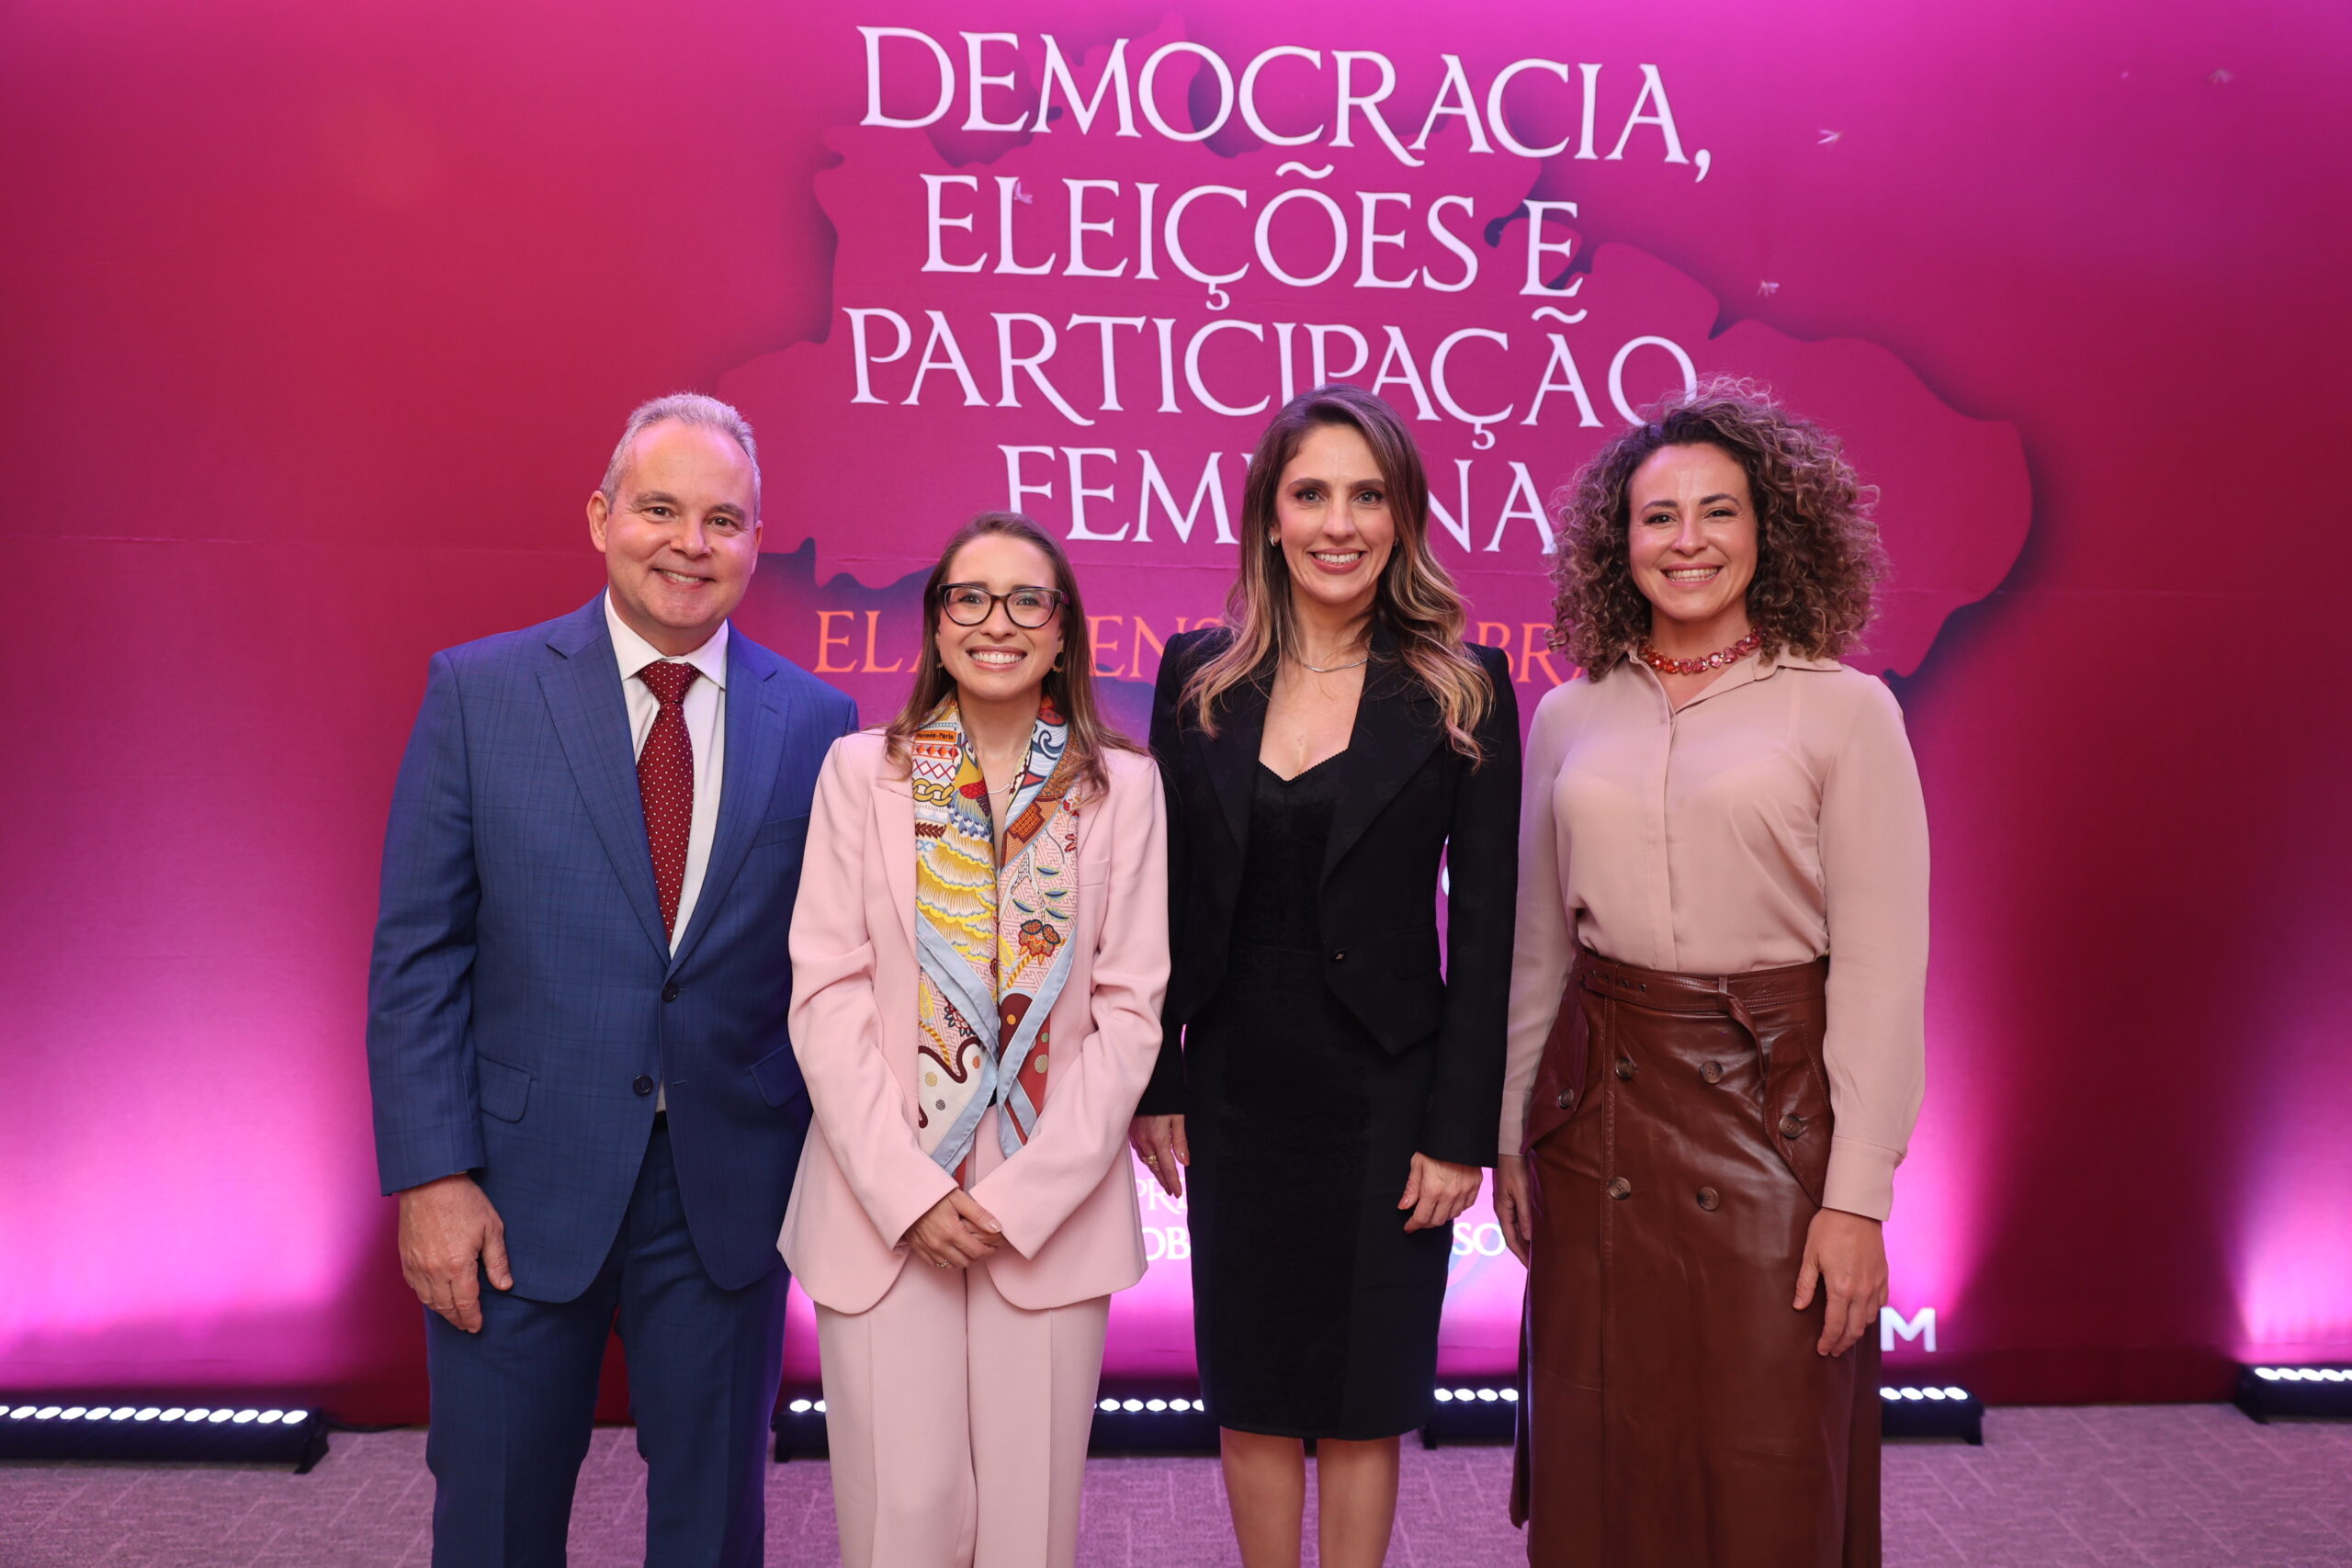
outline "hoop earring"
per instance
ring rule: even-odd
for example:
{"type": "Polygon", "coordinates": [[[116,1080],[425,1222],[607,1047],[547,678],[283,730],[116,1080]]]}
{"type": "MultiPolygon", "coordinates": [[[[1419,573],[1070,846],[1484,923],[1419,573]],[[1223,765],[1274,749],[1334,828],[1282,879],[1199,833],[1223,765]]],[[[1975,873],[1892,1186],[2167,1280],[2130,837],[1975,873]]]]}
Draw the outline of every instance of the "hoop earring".
{"type": "Polygon", "coordinates": [[[1067,652],[1066,649],[1057,654],[1056,661],[1049,669],[1049,673],[1059,673],[1063,671],[1067,652]]]}

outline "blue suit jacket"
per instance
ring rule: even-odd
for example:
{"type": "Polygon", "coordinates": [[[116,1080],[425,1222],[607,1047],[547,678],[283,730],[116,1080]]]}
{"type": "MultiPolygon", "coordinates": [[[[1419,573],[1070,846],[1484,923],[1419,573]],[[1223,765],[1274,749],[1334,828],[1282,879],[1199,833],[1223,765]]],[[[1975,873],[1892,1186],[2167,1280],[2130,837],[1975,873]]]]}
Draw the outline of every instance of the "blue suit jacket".
{"type": "Polygon", "coordinates": [[[463,1170],[473,1172],[502,1215],[517,1294],[567,1301],[585,1289],[612,1248],[648,1143],[656,1100],[641,1085],[665,1084],[675,1162],[690,1233],[707,1269],[722,1288],[742,1288],[778,1265],[776,1242],[810,1111],[786,1029],[791,974],[787,941],[814,783],[831,741],[856,727],[853,701],[735,630],[729,637],[722,799],[704,884],[674,959],[664,936],[639,793],[626,703],[600,597],[563,618],[437,653],[391,804],[369,989],[368,1049],[379,1172],[387,1193],[463,1170]]]}

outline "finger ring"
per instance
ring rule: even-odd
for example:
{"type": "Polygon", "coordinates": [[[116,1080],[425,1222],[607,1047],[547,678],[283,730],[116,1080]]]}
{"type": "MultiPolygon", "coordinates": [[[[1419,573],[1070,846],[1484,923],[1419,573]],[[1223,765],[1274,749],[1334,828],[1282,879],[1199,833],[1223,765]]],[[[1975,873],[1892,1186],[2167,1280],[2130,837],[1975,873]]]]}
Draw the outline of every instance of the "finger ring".
{"type": "Polygon", "coordinates": [[[1148,1154],[1143,1156],[1147,1164],[1156,1167],[1159,1161],[1156,1154],[1148,1154]]]}

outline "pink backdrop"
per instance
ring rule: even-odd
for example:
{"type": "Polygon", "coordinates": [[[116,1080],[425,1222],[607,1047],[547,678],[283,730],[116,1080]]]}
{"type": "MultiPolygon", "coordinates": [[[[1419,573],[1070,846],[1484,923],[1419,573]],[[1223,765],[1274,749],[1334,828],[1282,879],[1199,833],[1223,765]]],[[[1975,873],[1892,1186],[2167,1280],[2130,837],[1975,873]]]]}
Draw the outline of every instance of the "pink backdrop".
{"type": "MultiPolygon", "coordinates": [[[[422,1414],[422,1347],[374,1183],[360,1038],[376,854],[393,769],[432,649],[568,610],[599,581],[578,512],[622,415],[642,395],[690,385],[740,400],[767,447],[767,554],[744,623],[881,714],[901,694],[914,583],[939,536],[976,507],[1019,503],[1074,541],[1119,712],[1137,719],[1160,639],[1216,612],[1234,549],[1218,527],[1268,400],[1351,364],[1415,419],[1444,511],[1438,540],[1532,703],[1565,670],[1543,652],[1542,502],[1633,405],[1698,372],[1755,374],[1846,434],[1881,506],[1900,576],[1867,659],[1901,694],[1926,777],[1938,851],[1929,1098],[1892,1224],[1897,1363],[2009,1400],[2214,1396],[2236,1357],[2352,1356],[2352,1075],[2339,1048],[2352,841],[2333,806],[2346,751],[2329,682],[2346,597],[2333,581],[2327,457],[2342,438],[2350,23],[2333,6],[1983,7],[1930,20],[1854,4],[1468,7],[908,4],[876,16],[836,6],[94,4],[18,6],[0,24],[0,158],[17,221],[7,265],[6,536],[37,578],[7,696],[0,952],[0,1234],[21,1266],[0,1304],[0,1387],[287,1389],[362,1420],[422,1414]],[[1104,71],[1129,82],[1130,137],[1114,92],[1077,124],[1104,71]]],[[[1481,1208],[1458,1231],[1446,1365],[1466,1377],[1510,1364],[1519,1278],[1481,1208]]],[[[1182,1213],[1149,1204],[1153,1276],[1116,1305],[1113,1372],[1182,1377],[1189,1367],[1182,1213]]]]}

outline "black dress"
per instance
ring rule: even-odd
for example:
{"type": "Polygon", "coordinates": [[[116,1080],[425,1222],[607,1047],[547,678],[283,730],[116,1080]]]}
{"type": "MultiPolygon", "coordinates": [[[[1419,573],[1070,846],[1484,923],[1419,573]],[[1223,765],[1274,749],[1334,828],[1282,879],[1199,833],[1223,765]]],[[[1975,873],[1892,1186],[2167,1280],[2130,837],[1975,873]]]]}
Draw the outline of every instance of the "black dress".
{"type": "Polygon", "coordinates": [[[1437,703],[1404,666],[1393,636],[1378,623],[1348,749],[1287,784],[1258,762],[1272,680],[1272,663],[1221,698],[1213,733],[1180,700],[1185,681],[1227,633],[1183,633],[1169,640],[1155,701],[1151,742],[1168,793],[1171,969],[1160,1058],[1137,1113],[1186,1115],[1196,1345],[1208,1412],[1224,1427],[1276,1435],[1366,1440],[1396,1436],[1425,1423],[1430,1410],[1451,1227],[1406,1234],[1399,1202],[1415,1153],[1460,1165],[1491,1166],[1497,1151],[1516,879],[1521,752],[1510,668],[1497,650],[1472,647],[1495,698],[1475,734],[1486,760],[1476,766],[1446,740],[1437,703]],[[1439,904],[1441,865],[1452,880],[1442,964],[1439,904]]]}
{"type": "Polygon", "coordinates": [[[1406,1234],[1399,1201],[1437,1060],[1432,1040],[1392,1056],[1324,983],[1317,890],[1347,752],[1285,782],[1261,763],[1256,772],[1248,850],[1230,934],[1226,984],[1186,1036],[1193,1114],[1188,1122],[1196,1345],[1205,1402],[1220,1427],[1284,1436],[1368,1439],[1394,1436],[1423,1423],[1432,1393],[1439,1323],[1451,1251],[1450,1226],[1406,1234]]]}

